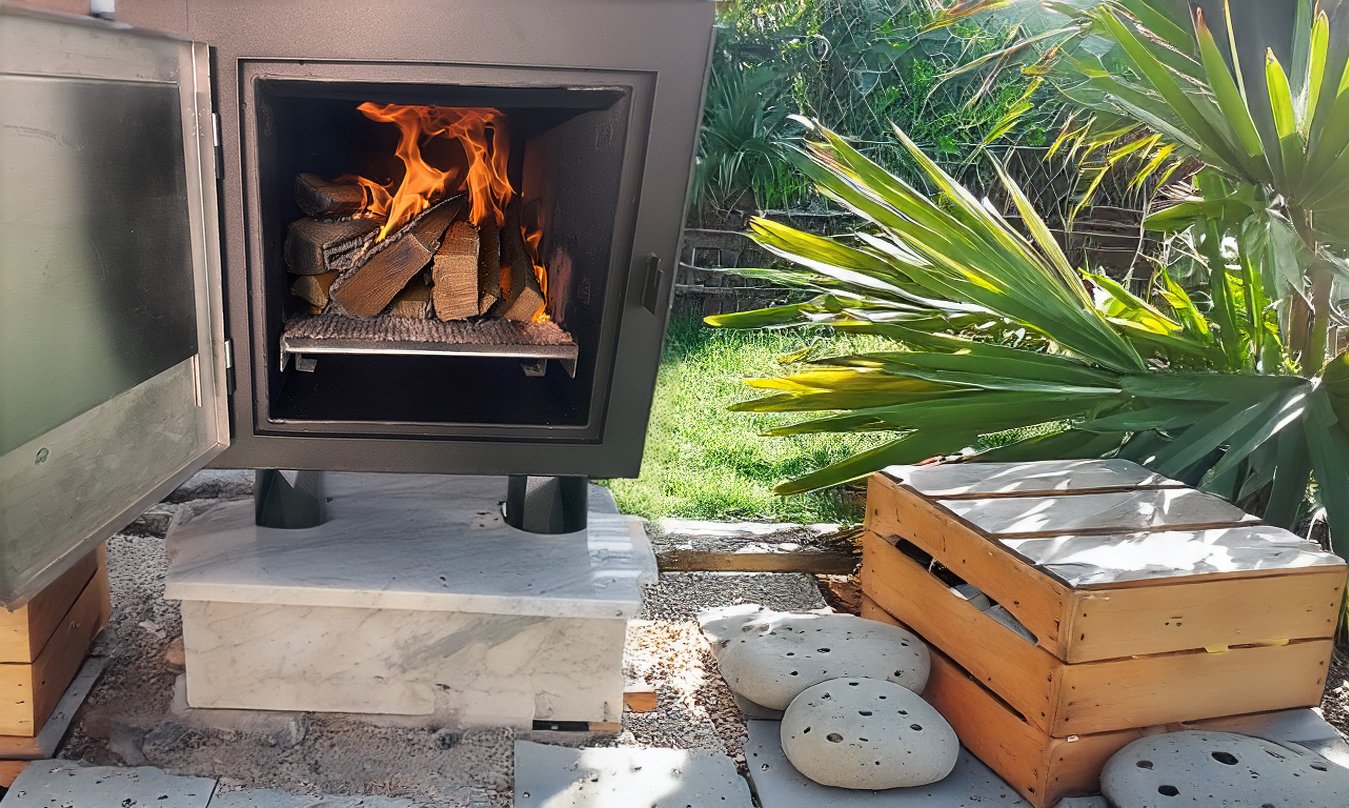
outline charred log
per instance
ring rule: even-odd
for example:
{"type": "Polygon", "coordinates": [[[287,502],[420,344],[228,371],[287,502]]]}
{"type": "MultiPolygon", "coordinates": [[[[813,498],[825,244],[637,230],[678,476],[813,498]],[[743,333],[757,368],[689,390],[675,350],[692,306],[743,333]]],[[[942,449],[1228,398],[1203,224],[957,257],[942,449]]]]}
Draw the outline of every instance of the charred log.
{"type": "Polygon", "coordinates": [[[331,289],[331,296],[351,315],[364,318],[377,316],[410,281],[420,271],[429,264],[447,229],[462,209],[462,198],[455,198],[432,207],[370,252],[368,259],[349,274],[341,276],[331,289]]]}
{"type": "Polygon", "coordinates": [[[359,184],[353,181],[341,180],[327,181],[311,173],[301,173],[296,176],[294,187],[295,202],[309,216],[317,218],[334,218],[351,216],[361,211],[364,206],[365,193],[359,184]]]}
{"type": "Polygon", "coordinates": [[[290,272],[302,275],[316,275],[331,271],[345,271],[356,265],[367,252],[379,227],[377,222],[365,219],[325,220],[304,218],[290,224],[284,247],[285,259],[290,272]]]}

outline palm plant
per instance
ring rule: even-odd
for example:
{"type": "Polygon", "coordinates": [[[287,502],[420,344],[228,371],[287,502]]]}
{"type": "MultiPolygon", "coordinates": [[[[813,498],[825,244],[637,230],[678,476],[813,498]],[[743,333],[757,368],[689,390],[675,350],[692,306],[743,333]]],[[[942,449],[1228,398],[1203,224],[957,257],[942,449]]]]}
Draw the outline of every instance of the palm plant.
{"type": "Polygon", "coordinates": [[[760,218],[752,223],[752,234],[761,246],[790,263],[787,268],[738,271],[815,293],[807,302],[708,318],[712,325],[731,327],[821,326],[882,336],[895,342],[895,350],[815,359],[812,368],[778,378],[750,380],[769,395],[738,406],[747,411],[828,413],[774,430],[771,434],[872,431],[896,433],[892,441],[779,486],[784,495],[844,482],[888,465],[959,453],[988,461],[1121,455],[1246,503],[1263,504],[1268,521],[1291,526],[1304,499],[1313,469],[1344,553],[1349,548],[1349,359],[1342,355],[1314,376],[1302,375],[1274,319],[1260,267],[1241,257],[1209,266],[1213,304],[1206,311],[1163,271],[1153,281],[1154,296],[1140,297],[1112,279],[1073,268],[1020,187],[999,170],[1021,228],[949,176],[898,128],[895,135],[938,194],[931,198],[864,156],[837,134],[810,122],[799,166],[821,193],[864,219],[870,228],[851,237],[820,237],[760,218]]]}
{"type": "MultiPolygon", "coordinates": [[[[736,204],[743,193],[764,195],[781,186],[785,175],[782,153],[788,116],[783,99],[783,82],[775,70],[765,66],[750,66],[729,57],[722,57],[715,63],[709,83],[698,155],[691,195],[697,208],[707,204],[723,208],[736,204]]],[[[752,210],[768,199],[748,199],[740,206],[752,210]]]]}

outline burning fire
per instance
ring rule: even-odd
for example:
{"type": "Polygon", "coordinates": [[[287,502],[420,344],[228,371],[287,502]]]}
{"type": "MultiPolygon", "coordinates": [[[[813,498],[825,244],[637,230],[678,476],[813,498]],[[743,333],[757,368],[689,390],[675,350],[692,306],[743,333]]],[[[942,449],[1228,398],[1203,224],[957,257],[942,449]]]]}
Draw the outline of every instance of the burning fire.
{"type": "MultiPolygon", "coordinates": [[[[499,227],[505,224],[505,207],[517,193],[508,178],[509,137],[504,113],[492,108],[463,108],[364,102],[357,109],[371,120],[395,124],[401,133],[395,153],[406,169],[396,188],[361,176],[352,177],[365,190],[365,206],[360,216],[385,220],[376,238],[381,241],[450,193],[466,191],[470,201],[469,221],[478,227],[490,216],[499,227]],[[466,159],[466,166],[438,167],[427,162],[422,155],[423,146],[437,137],[458,143],[466,159]]],[[[547,271],[537,255],[543,232],[522,230],[540,288],[547,300],[547,271]]],[[[547,321],[546,306],[533,317],[536,322],[547,321]]]]}

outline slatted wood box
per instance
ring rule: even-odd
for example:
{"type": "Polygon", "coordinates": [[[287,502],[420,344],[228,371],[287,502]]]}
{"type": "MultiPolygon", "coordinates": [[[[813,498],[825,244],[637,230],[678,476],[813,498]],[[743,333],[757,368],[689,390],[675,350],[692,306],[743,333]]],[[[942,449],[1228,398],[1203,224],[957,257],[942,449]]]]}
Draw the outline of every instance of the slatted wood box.
{"type": "Polygon", "coordinates": [[[1122,461],[1070,462],[891,468],[870,480],[861,582],[871,610],[879,609],[915,630],[939,651],[929,696],[948,716],[967,746],[1038,805],[1093,782],[1103,761],[1144,727],[1311,705],[1320,700],[1345,583],[1344,563],[1286,532],[1264,526],[1231,505],[1122,461]],[[951,589],[959,580],[975,585],[1034,635],[1027,639],[951,589]]]}
{"type": "Polygon", "coordinates": [[[1219,498],[1185,488],[1125,461],[1078,461],[1068,464],[988,464],[888,469],[870,480],[862,578],[863,590],[889,613],[911,625],[1033,723],[1057,737],[1239,713],[1309,705],[1319,702],[1345,583],[1344,563],[1286,532],[1264,526],[1219,498]],[[929,556],[956,577],[980,588],[1035,636],[1033,644],[954,593],[913,555],[929,556]]]}
{"type": "Polygon", "coordinates": [[[34,736],[42,727],[80,668],[94,639],[106,624],[110,615],[109,587],[104,552],[101,548],[83,559],[23,606],[13,611],[0,609],[0,736],[34,736]]]}
{"type": "MultiPolygon", "coordinates": [[[[1188,729],[1200,729],[1256,734],[1264,722],[1291,714],[1287,712],[1264,713],[1054,738],[1025,720],[950,658],[934,649],[930,677],[923,696],[940,711],[956,731],[963,744],[1037,808],[1050,808],[1066,797],[1099,794],[1099,774],[1109,758],[1127,744],[1145,735],[1188,729]]],[[[861,616],[895,625],[904,625],[864,595],[861,606],[861,616]]]]}

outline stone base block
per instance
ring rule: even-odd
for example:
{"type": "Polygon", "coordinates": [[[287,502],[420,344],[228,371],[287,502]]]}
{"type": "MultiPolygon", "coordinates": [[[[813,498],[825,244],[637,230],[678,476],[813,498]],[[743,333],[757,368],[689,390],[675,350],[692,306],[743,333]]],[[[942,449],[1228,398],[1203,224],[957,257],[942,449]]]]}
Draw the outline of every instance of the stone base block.
{"type": "Polygon", "coordinates": [[[588,529],[575,534],[544,536],[515,531],[501,520],[498,499],[505,491],[505,479],[396,475],[328,474],[328,522],[313,529],[283,530],[255,527],[251,502],[227,503],[175,528],[169,535],[170,568],[166,596],[182,600],[187,704],[194,708],[341,712],[424,717],[431,725],[503,725],[528,728],[535,721],[613,722],[620,720],[623,704],[622,658],[627,619],[639,611],[642,584],[655,576],[655,561],[639,521],[618,515],[607,492],[593,493],[588,529]]]}

